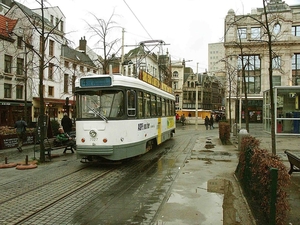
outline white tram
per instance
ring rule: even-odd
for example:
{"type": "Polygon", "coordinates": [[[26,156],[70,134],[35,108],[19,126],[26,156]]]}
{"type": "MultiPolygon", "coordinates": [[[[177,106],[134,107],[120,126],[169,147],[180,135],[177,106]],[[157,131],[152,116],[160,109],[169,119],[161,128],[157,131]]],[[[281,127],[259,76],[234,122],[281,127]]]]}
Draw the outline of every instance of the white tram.
{"type": "Polygon", "coordinates": [[[90,161],[97,159],[104,158],[110,160],[119,160],[128,158],[143,154],[150,150],[153,146],[158,145],[172,137],[175,132],[175,97],[171,94],[145,82],[136,78],[119,75],[100,75],[93,74],[77,79],[75,83],[76,105],[77,118],[76,121],[76,152],[78,158],[84,158],[90,161]]]}

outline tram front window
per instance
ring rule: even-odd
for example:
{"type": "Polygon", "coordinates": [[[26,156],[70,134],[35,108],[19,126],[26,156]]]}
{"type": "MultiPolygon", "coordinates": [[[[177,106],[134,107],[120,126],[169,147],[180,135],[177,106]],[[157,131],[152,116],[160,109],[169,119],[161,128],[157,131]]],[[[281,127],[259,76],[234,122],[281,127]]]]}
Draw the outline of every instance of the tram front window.
{"type": "Polygon", "coordinates": [[[78,93],[77,97],[78,109],[78,118],[101,118],[104,120],[122,117],[124,113],[124,105],[123,103],[124,95],[122,91],[117,91],[108,90],[106,91],[94,91],[82,92],[78,93]]]}

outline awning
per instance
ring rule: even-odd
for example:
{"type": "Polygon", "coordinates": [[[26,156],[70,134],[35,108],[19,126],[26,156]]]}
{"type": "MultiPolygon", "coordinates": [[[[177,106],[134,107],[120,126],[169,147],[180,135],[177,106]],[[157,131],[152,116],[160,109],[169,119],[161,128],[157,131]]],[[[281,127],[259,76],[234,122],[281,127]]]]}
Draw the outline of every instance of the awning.
{"type": "MultiPolygon", "coordinates": [[[[47,104],[65,104],[66,102],[66,100],[64,99],[56,99],[48,98],[44,98],[44,103],[47,104]]],[[[69,101],[69,105],[75,104],[75,101],[70,99],[69,101]]],[[[33,99],[37,101],[40,101],[40,98],[34,97],[33,99]]]]}

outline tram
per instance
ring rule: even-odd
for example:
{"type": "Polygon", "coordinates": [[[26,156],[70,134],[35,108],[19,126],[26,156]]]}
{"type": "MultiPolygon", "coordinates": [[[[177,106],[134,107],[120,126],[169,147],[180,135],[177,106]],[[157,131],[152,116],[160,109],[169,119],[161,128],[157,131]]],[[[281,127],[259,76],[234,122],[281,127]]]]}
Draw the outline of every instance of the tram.
{"type": "Polygon", "coordinates": [[[110,160],[120,160],[132,157],[146,153],[154,147],[171,138],[175,132],[175,97],[170,93],[143,81],[139,79],[118,74],[106,75],[89,74],[89,75],[79,78],[75,82],[76,110],[77,114],[76,125],[76,150],[77,158],[85,159],[89,161],[98,160],[104,158],[110,160]]]}

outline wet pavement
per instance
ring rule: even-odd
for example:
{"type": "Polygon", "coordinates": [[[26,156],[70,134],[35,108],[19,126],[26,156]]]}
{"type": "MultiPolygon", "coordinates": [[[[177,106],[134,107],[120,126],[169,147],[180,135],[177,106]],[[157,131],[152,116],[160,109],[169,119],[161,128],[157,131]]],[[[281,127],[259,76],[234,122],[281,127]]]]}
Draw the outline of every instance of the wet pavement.
{"type": "MultiPolygon", "coordinates": [[[[240,188],[234,174],[238,161],[238,137],[233,136],[232,141],[233,145],[222,145],[219,139],[218,128],[206,131],[203,125],[198,125],[197,130],[194,125],[187,125],[182,128],[179,124],[174,139],[181,132],[187,131],[197,135],[196,142],[191,149],[186,150],[187,156],[182,166],[178,166],[178,174],[175,179],[167,198],[164,199],[164,204],[160,207],[154,224],[161,225],[179,225],[189,224],[206,225],[210,224],[217,225],[231,225],[240,224],[247,225],[256,224],[243,196],[240,188]]],[[[300,224],[300,217],[295,209],[299,209],[300,173],[293,173],[291,177],[292,183],[289,192],[289,201],[292,207],[289,217],[289,224],[300,224]]],[[[286,166],[289,168],[289,164],[284,153],[287,149],[300,157],[299,142],[299,137],[291,136],[285,136],[276,138],[277,148],[277,153],[282,159],[286,166]]],[[[32,146],[24,146],[24,150],[21,154],[15,149],[0,150],[0,163],[4,163],[4,157],[8,156],[8,162],[19,162],[24,161],[27,154],[30,160],[35,156],[38,157],[37,152],[33,152],[32,146]]],[[[59,159],[54,158],[52,163],[46,166],[66,169],[69,164],[79,163],[74,154],[62,154],[62,150],[58,150],[53,153],[58,153],[59,159]]],[[[250,135],[257,137],[261,142],[261,147],[269,149],[271,141],[270,134],[263,131],[261,124],[254,124],[250,126],[250,135]]],[[[17,180],[23,178],[25,171],[17,173],[1,173],[0,169],[1,179],[0,184],[10,182],[14,183],[17,180]]],[[[44,165],[36,170],[45,169],[44,165]]],[[[59,171],[62,173],[67,171],[59,171]]]]}
{"type": "Polygon", "coordinates": [[[205,126],[198,126],[198,130],[195,130],[195,126],[191,125],[187,125],[184,129],[194,129],[199,135],[195,145],[192,150],[190,155],[183,168],[178,168],[180,172],[174,183],[168,200],[164,205],[157,219],[157,224],[176,225],[180,224],[184,225],[193,224],[206,225],[210,224],[217,225],[228,225],[241,224],[246,225],[254,224],[247,205],[241,193],[238,183],[233,175],[238,162],[238,152],[235,145],[222,145],[219,140],[218,128],[211,130],[205,130],[205,126]]]}

